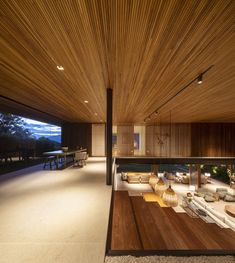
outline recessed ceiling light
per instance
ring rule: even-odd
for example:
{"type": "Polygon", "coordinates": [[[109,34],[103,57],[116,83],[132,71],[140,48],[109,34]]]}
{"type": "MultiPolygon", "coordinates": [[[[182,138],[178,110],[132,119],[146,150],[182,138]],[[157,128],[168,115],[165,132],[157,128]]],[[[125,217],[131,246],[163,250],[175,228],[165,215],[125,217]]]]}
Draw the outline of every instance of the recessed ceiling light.
{"type": "Polygon", "coordinates": [[[98,115],[95,111],[94,115],[97,116],[98,115]]]}
{"type": "Polygon", "coordinates": [[[202,81],[203,76],[204,75],[200,74],[197,79],[197,82],[199,85],[203,83],[203,79],[202,81]]]}
{"type": "Polygon", "coordinates": [[[87,104],[89,102],[87,100],[83,100],[85,101],[83,102],[87,104]]]}
{"type": "Polygon", "coordinates": [[[64,69],[63,66],[57,66],[57,69],[61,71],[65,70],[64,69]]]}

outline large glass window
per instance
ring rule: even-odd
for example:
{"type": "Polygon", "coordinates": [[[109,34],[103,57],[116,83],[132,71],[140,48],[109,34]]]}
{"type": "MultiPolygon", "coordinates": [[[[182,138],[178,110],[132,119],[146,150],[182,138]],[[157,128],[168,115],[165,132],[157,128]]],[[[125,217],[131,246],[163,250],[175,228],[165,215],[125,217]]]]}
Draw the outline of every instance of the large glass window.
{"type": "Polygon", "coordinates": [[[60,149],[61,145],[61,127],[38,121],[26,118],[8,113],[0,113],[0,174],[6,173],[39,163],[43,161],[43,152],[55,150],[60,149]]]}

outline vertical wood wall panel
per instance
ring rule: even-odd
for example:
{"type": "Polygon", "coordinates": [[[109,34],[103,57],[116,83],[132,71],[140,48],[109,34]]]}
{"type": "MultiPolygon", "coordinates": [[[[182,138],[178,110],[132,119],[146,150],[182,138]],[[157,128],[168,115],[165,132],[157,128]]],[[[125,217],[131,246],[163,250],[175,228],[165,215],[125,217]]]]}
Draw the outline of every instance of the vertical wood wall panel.
{"type": "MultiPolygon", "coordinates": [[[[193,123],[191,124],[176,124],[152,125],[146,126],[146,156],[185,157],[191,156],[194,157],[235,157],[235,123],[193,123]],[[170,136],[166,136],[168,132],[170,136]]],[[[92,133],[91,124],[85,123],[66,123],[62,125],[62,145],[74,149],[79,145],[88,149],[90,155],[92,152],[92,133]]],[[[117,127],[117,135],[118,155],[125,156],[133,156],[133,142],[134,126],[132,125],[122,125],[117,127]]]]}
{"type": "Polygon", "coordinates": [[[191,156],[191,125],[187,124],[173,124],[171,125],[170,142],[170,156],[173,157],[186,157],[191,156]]]}
{"type": "MultiPolygon", "coordinates": [[[[162,157],[166,157],[170,155],[170,126],[166,124],[162,124],[164,125],[154,125],[153,128],[153,139],[152,144],[153,146],[151,155],[156,156],[162,157]]],[[[145,139],[148,140],[148,138],[145,139]]]]}
{"type": "Polygon", "coordinates": [[[89,123],[64,123],[62,126],[62,145],[64,146],[68,146],[70,150],[71,149],[76,149],[77,147],[81,147],[86,148],[89,154],[90,155],[91,155],[92,149],[92,143],[91,145],[92,137],[92,131],[91,126],[93,126],[89,123]]]}
{"type": "Polygon", "coordinates": [[[154,126],[146,126],[146,136],[145,141],[146,145],[145,149],[146,147],[146,155],[149,156],[154,156],[154,137],[153,139],[154,135],[154,126]]]}
{"type": "Polygon", "coordinates": [[[117,154],[121,156],[133,156],[134,154],[134,125],[118,125],[117,128],[117,146],[118,152],[117,154]]]}
{"type": "Polygon", "coordinates": [[[235,123],[192,123],[191,149],[192,148],[191,156],[200,157],[231,157],[235,156],[235,123]]]}
{"type": "Polygon", "coordinates": [[[169,157],[186,157],[190,156],[191,152],[191,128],[190,124],[160,124],[153,126],[146,126],[146,155],[150,156],[169,157]]]}

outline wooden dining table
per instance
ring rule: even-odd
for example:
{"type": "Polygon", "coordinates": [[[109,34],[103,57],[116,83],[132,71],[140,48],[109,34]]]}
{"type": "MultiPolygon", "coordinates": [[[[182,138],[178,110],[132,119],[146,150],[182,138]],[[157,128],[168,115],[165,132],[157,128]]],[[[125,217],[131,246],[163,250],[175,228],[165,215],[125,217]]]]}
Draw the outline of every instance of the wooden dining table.
{"type": "Polygon", "coordinates": [[[54,156],[56,159],[56,169],[58,169],[59,165],[59,159],[62,158],[64,159],[64,163],[63,166],[66,167],[67,162],[67,158],[68,156],[72,156],[73,160],[74,159],[75,153],[78,152],[83,152],[88,150],[86,149],[81,149],[77,150],[69,150],[67,151],[59,150],[44,152],[43,155],[47,157],[52,156],[54,156]]]}

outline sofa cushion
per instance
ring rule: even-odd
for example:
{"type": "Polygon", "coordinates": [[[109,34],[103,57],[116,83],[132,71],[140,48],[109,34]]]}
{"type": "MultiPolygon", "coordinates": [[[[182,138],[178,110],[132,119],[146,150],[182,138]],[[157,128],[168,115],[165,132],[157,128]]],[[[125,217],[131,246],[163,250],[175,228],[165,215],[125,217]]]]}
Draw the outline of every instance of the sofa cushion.
{"type": "Polygon", "coordinates": [[[234,196],[230,194],[226,194],[224,198],[224,201],[231,202],[235,202],[235,196],[234,196]]]}
{"type": "Polygon", "coordinates": [[[208,189],[204,188],[199,188],[197,191],[197,192],[204,193],[208,192],[208,189]]]}
{"type": "Polygon", "coordinates": [[[204,199],[205,194],[200,192],[196,192],[195,191],[194,196],[203,197],[204,199]]]}
{"type": "Polygon", "coordinates": [[[185,184],[189,184],[189,176],[187,175],[183,175],[182,178],[182,183],[185,184]]]}
{"type": "Polygon", "coordinates": [[[228,192],[227,188],[216,188],[216,192],[228,192]]]}
{"type": "Polygon", "coordinates": [[[176,176],[175,177],[175,182],[178,183],[182,183],[182,177],[176,176]]]}
{"type": "Polygon", "coordinates": [[[225,195],[226,197],[227,192],[217,192],[220,198],[220,199],[224,199],[225,195]]]}
{"type": "Polygon", "coordinates": [[[174,180],[175,178],[174,174],[166,172],[164,172],[164,177],[168,180],[174,180]]]}
{"type": "Polygon", "coordinates": [[[215,201],[219,201],[220,199],[220,197],[218,193],[214,193],[214,195],[213,195],[215,199],[215,201]]]}
{"type": "Polygon", "coordinates": [[[201,188],[196,191],[198,192],[195,192],[196,196],[203,197],[203,199],[206,195],[210,196],[213,196],[213,193],[209,192],[208,189],[201,188]]]}
{"type": "Polygon", "coordinates": [[[213,196],[209,195],[206,194],[204,198],[205,201],[208,202],[214,202],[215,200],[215,198],[213,196]]]}

